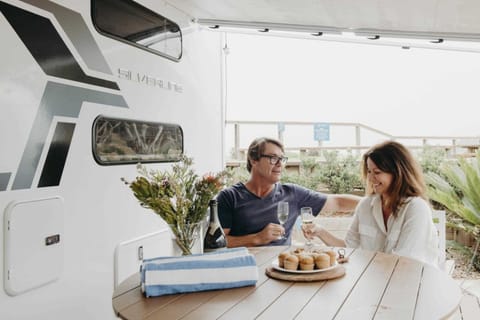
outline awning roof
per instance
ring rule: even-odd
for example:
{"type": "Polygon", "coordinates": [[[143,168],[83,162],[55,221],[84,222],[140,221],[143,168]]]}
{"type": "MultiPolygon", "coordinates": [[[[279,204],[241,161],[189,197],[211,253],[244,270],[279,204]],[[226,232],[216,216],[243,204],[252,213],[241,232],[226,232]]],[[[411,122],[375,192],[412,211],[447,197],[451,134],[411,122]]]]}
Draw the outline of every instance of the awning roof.
{"type": "Polygon", "coordinates": [[[480,0],[474,0],[167,0],[171,5],[184,12],[200,24],[209,25],[249,27],[276,30],[305,31],[315,33],[319,32],[328,33],[351,32],[358,35],[379,36],[390,36],[406,38],[421,38],[451,40],[469,40],[480,41],[480,0]]]}

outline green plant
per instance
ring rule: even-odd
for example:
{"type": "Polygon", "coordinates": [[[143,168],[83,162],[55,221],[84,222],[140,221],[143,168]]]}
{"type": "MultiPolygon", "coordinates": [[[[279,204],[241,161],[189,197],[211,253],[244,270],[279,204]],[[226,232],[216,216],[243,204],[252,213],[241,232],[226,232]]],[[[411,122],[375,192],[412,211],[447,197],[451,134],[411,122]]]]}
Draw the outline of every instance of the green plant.
{"type": "Polygon", "coordinates": [[[424,173],[432,172],[440,174],[440,168],[442,164],[445,160],[447,155],[445,150],[436,148],[428,147],[423,148],[421,152],[418,154],[419,162],[421,166],[424,173]]]}
{"type": "Polygon", "coordinates": [[[362,190],[363,186],[361,181],[359,164],[356,158],[352,154],[348,154],[345,156],[340,157],[338,151],[330,151],[332,152],[325,151],[323,155],[325,159],[325,163],[319,166],[318,170],[321,182],[327,186],[331,193],[350,193],[356,190],[362,190]]]}
{"type": "MultiPolygon", "coordinates": [[[[331,193],[351,193],[359,190],[363,190],[359,170],[359,166],[356,158],[351,155],[340,157],[337,152],[326,153],[326,163],[318,163],[314,157],[307,157],[302,159],[300,165],[299,173],[284,170],[281,179],[281,183],[294,183],[313,190],[321,191],[322,186],[326,186],[331,193]]],[[[245,183],[249,177],[245,164],[228,170],[228,177],[226,185],[230,186],[240,181],[245,183]]]]}
{"type": "MultiPolygon", "coordinates": [[[[300,173],[283,171],[285,172],[282,175],[281,182],[284,183],[292,183],[297,184],[310,189],[319,191],[318,190],[319,184],[320,184],[320,180],[318,176],[318,174],[312,173],[306,174],[300,173]]],[[[300,169],[301,173],[303,170],[301,167],[300,169]]]]}
{"type": "Polygon", "coordinates": [[[475,158],[468,159],[460,158],[454,161],[444,162],[440,167],[438,173],[434,172],[428,172],[425,176],[428,188],[428,194],[431,199],[441,204],[451,212],[462,218],[458,224],[467,224],[461,228],[472,233],[475,237],[479,237],[480,221],[480,192],[478,188],[480,185],[480,153],[477,153],[475,158]]]}
{"type": "Polygon", "coordinates": [[[243,183],[247,182],[250,175],[249,174],[246,168],[246,164],[240,164],[239,166],[226,169],[227,174],[225,182],[226,187],[227,186],[231,186],[239,182],[243,182],[243,183]]]}
{"type": "Polygon", "coordinates": [[[319,163],[317,162],[315,157],[306,157],[301,159],[300,169],[302,174],[307,174],[307,175],[312,173],[316,171],[315,170],[319,168],[319,163]]]}
{"type": "Polygon", "coordinates": [[[227,174],[225,170],[216,174],[209,173],[200,178],[192,169],[193,159],[184,155],[179,162],[175,163],[172,167],[172,171],[161,171],[149,170],[142,164],[137,164],[137,170],[139,174],[134,181],[130,182],[123,178],[120,179],[131,188],[134,195],[139,201],[142,207],[150,209],[164,220],[171,228],[176,237],[176,242],[182,250],[183,254],[190,254],[191,245],[193,245],[190,236],[194,231],[194,225],[202,221],[206,216],[209,202],[222,188],[224,184],[224,179],[227,174]]]}

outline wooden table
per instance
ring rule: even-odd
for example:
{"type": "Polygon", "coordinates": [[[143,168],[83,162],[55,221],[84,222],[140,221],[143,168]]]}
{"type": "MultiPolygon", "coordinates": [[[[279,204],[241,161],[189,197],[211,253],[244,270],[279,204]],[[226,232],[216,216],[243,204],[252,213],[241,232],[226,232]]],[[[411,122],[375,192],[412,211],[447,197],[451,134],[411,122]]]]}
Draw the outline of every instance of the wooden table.
{"type": "Polygon", "coordinates": [[[256,247],[248,249],[255,255],[259,271],[259,279],[256,286],[245,287],[225,290],[209,291],[145,298],[139,287],[139,275],[133,275],[121,284],[115,291],[113,297],[113,309],[120,318],[129,320],[140,319],[243,319],[378,319],[441,319],[449,317],[457,310],[461,297],[461,291],[458,285],[452,278],[442,271],[414,260],[398,256],[361,250],[346,250],[350,261],[342,265],[347,269],[344,276],[333,280],[310,282],[294,282],[271,279],[264,273],[280,252],[288,249],[288,247],[256,247]]]}

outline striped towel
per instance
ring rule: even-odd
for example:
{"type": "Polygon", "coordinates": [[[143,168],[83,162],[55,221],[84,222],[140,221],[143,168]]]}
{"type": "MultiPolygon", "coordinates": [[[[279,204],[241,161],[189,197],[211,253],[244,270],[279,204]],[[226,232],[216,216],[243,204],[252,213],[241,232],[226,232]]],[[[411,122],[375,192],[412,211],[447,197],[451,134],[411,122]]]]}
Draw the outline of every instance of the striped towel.
{"type": "Polygon", "coordinates": [[[142,290],[147,297],[178,293],[199,291],[212,290],[255,285],[258,279],[258,271],[254,256],[250,254],[246,248],[237,248],[229,249],[203,254],[196,254],[188,256],[174,257],[161,257],[144,260],[141,266],[141,284],[142,290]]]}

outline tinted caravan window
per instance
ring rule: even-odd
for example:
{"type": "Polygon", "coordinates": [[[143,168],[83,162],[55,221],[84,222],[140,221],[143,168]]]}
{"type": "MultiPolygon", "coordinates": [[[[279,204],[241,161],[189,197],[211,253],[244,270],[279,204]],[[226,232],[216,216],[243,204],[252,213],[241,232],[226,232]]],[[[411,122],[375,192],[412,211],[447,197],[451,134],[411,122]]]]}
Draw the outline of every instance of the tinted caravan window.
{"type": "Polygon", "coordinates": [[[183,153],[183,131],[179,125],[173,124],[152,122],[124,119],[109,118],[102,116],[98,116],[94,122],[93,127],[93,154],[95,159],[99,164],[106,165],[145,162],[172,162],[180,160],[183,153]]]}
{"type": "Polygon", "coordinates": [[[157,54],[164,56],[175,61],[180,60],[182,53],[182,37],[180,27],[174,22],[144,7],[133,1],[127,0],[92,0],[92,17],[93,23],[99,32],[105,35],[133,45],[151,52],[157,54]]]}

